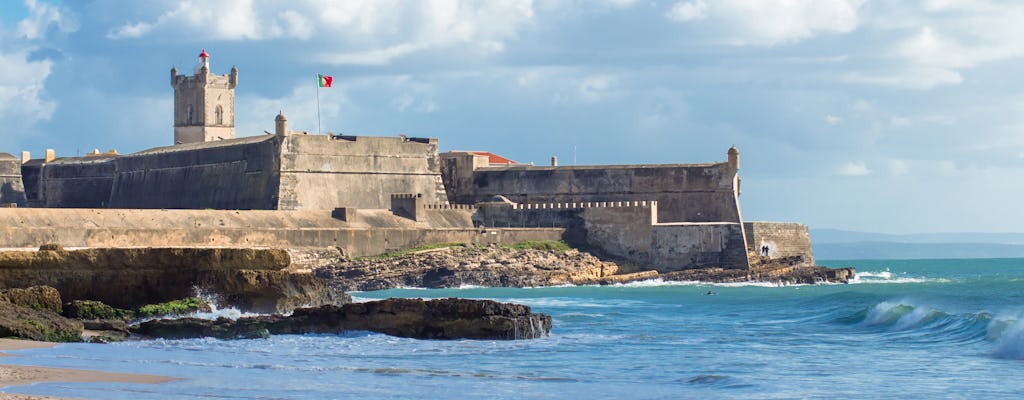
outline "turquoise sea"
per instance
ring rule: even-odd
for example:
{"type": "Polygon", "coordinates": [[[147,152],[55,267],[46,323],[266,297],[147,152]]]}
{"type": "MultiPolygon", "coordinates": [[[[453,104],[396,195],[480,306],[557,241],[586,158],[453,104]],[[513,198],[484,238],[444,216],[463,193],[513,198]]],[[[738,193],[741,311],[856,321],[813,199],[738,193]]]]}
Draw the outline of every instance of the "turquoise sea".
{"type": "Polygon", "coordinates": [[[397,297],[469,297],[524,303],[555,318],[551,337],[524,341],[424,341],[360,332],[337,335],[284,335],[265,340],[175,340],[135,341],[107,345],[67,344],[48,349],[17,351],[3,363],[170,375],[184,379],[160,385],[96,383],[51,383],[5,388],[4,392],[83,398],[122,399],[310,399],[389,398],[497,399],[566,398],[1024,398],[1024,259],[970,259],[966,260],[907,260],[820,262],[829,266],[855,266],[861,274],[856,283],[844,285],[798,286],[718,285],[653,281],[621,286],[530,288],[468,288],[444,290],[408,289],[355,293],[357,300],[397,297]]]}

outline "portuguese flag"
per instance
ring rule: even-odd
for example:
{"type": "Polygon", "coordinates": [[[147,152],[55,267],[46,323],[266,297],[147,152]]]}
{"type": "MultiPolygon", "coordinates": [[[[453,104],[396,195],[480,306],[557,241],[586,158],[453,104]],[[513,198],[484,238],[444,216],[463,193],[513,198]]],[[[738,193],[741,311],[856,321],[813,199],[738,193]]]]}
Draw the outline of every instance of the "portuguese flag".
{"type": "Polygon", "coordinates": [[[319,87],[329,88],[332,87],[333,79],[333,77],[327,75],[319,74],[317,75],[318,79],[318,83],[319,87]]]}

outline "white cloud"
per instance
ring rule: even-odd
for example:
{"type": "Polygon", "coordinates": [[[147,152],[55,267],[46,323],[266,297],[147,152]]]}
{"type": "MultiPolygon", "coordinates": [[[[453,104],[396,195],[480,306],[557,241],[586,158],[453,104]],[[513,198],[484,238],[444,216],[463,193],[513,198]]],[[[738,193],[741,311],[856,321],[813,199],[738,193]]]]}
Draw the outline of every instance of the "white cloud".
{"type": "Polygon", "coordinates": [[[895,176],[899,176],[906,175],[910,170],[910,164],[907,160],[897,159],[892,159],[887,162],[887,165],[890,175],[895,176]]]}
{"type": "Polygon", "coordinates": [[[826,115],[824,119],[827,124],[834,126],[839,124],[842,120],[842,118],[830,114],[826,115]]]}
{"type": "Polygon", "coordinates": [[[866,176],[872,173],[872,170],[868,168],[864,162],[858,162],[849,162],[839,167],[837,171],[838,175],[845,176],[857,177],[862,176],[866,176]]]}
{"type": "Polygon", "coordinates": [[[890,124],[889,122],[890,127],[896,128],[900,128],[910,126],[913,122],[911,118],[902,116],[895,116],[890,119],[890,124]]]}
{"type": "Polygon", "coordinates": [[[44,84],[54,64],[48,60],[28,61],[28,54],[24,52],[4,53],[0,52],[0,65],[3,65],[3,72],[0,76],[0,121],[7,123],[14,121],[22,121],[21,125],[30,124],[36,121],[48,119],[52,116],[57,104],[45,96],[44,84]]]}
{"type": "Polygon", "coordinates": [[[343,65],[362,65],[366,66],[381,65],[387,65],[396,59],[425,48],[426,45],[410,43],[402,43],[394,46],[352,53],[340,53],[324,54],[320,56],[320,60],[328,64],[343,65]]]}
{"type": "Polygon", "coordinates": [[[287,37],[306,39],[310,37],[312,31],[305,17],[292,10],[282,8],[280,4],[262,3],[258,10],[253,0],[225,0],[214,2],[184,0],[175,4],[174,8],[163,12],[152,21],[139,21],[126,23],[109,31],[106,37],[110,39],[129,39],[138,38],[157,32],[165,32],[179,34],[183,32],[203,32],[207,38],[221,40],[254,40],[287,37]]]}
{"type": "Polygon", "coordinates": [[[780,0],[768,1],[722,0],[707,2],[700,0],[678,2],[666,13],[666,17],[673,21],[687,23],[706,19],[720,25],[725,32],[720,32],[727,43],[740,46],[747,45],[765,45],[770,46],[796,42],[813,37],[821,33],[845,33],[853,31],[859,25],[858,10],[865,0],[780,0]]]}
{"type": "Polygon", "coordinates": [[[609,92],[618,80],[614,76],[606,75],[589,75],[580,80],[577,86],[577,91],[580,98],[586,102],[593,102],[598,101],[608,96],[609,92]]]}
{"type": "Polygon", "coordinates": [[[134,39],[156,34],[177,34],[181,32],[204,32],[206,38],[222,40],[260,40],[286,38],[305,40],[323,38],[325,44],[317,59],[326,63],[341,65],[387,65],[399,58],[428,49],[460,46],[462,50],[473,50],[486,54],[504,51],[506,40],[514,39],[535,17],[532,0],[501,0],[481,2],[454,0],[429,0],[409,2],[394,0],[359,0],[340,2],[321,0],[298,0],[291,2],[256,2],[252,0],[226,0],[215,2],[184,0],[148,20],[129,22],[109,30],[107,37],[111,39],[134,39]]]}
{"type": "Polygon", "coordinates": [[[409,111],[421,113],[431,113],[436,111],[439,107],[432,100],[419,100],[410,94],[405,93],[393,99],[392,104],[399,112],[404,112],[409,111]]]}
{"type": "Polygon", "coordinates": [[[845,82],[909,89],[915,89],[922,90],[944,85],[957,85],[963,81],[963,76],[958,72],[949,69],[939,68],[906,68],[901,70],[868,73],[862,72],[849,72],[842,78],[845,82]]]}
{"type": "Polygon", "coordinates": [[[69,11],[38,0],[25,0],[24,3],[30,14],[16,25],[16,33],[18,37],[35,40],[43,38],[51,25],[55,25],[59,31],[67,33],[77,31],[78,27],[78,23],[69,11]]]}
{"type": "Polygon", "coordinates": [[[707,4],[702,0],[696,0],[692,1],[685,1],[677,3],[665,14],[671,20],[679,22],[701,20],[707,18],[707,4]]]}

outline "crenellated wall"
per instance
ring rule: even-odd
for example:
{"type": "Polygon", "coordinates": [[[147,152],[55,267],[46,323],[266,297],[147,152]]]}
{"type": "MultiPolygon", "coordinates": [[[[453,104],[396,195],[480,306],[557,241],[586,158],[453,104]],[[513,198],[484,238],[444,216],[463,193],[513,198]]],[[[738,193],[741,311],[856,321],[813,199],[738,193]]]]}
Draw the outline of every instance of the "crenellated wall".
{"type": "Polygon", "coordinates": [[[449,197],[455,202],[469,203],[490,201],[494,196],[503,196],[516,203],[573,203],[654,200],[660,203],[658,219],[665,222],[741,222],[741,216],[737,200],[738,190],[737,170],[729,163],[645,165],[565,166],[538,167],[534,166],[482,167],[460,154],[442,155],[443,169],[448,176],[445,180],[449,197]],[[465,168],[472,168],[471,177],[465,168]]]}

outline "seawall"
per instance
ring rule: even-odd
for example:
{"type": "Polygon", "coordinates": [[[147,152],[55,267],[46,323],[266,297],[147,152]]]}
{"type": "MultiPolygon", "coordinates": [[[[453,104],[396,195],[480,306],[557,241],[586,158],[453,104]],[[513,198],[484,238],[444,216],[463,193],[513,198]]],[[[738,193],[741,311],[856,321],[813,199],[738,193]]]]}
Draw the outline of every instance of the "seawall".
{"type": "Polygon", "coordinates": [[[458,220],[444,215],[447,210],[435,210],[438,214],[421,223],[397,216],[386,210],[351,210],[346,222],[332,217],[330,211],[268,211],[82,209],[15,209],[0,209],[0,248],[36,248],[43,244],[54,243],[69,247],[263,247],[271,248],[323,247],[338,248],[348,257],[369,256],[426,244],[457,242],[480,244],[494,243],[509,244],[527,240],[562,240],[564,228],[476,228],[469,226],[440,226],[440,221],[458,220]]]}

